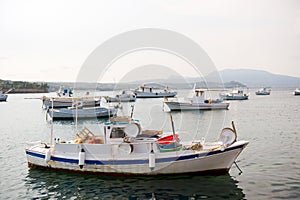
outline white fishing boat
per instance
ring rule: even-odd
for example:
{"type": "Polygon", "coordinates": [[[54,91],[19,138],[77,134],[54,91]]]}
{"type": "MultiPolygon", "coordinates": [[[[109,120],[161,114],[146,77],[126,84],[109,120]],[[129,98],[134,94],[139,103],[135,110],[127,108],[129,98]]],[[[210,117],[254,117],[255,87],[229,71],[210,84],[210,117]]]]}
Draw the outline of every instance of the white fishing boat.
{"type": "Polygon", "coordinates": [[[269,88],[262,88],[255,92],[256,94],[257,95],[270,95],[271,91],[271,89],[269,88]]]}
{"type": "Polygon", "coordinates": [[[0,101],[6,101],[8,96],[6,95],[8,94],[4,94],[3,91],[0,90],[0,101]]]}
{"type": "Polygon", "coordinates": [[[169,100],[166,98],[164,102],[168,107],[170,111],[189,110],[211,110],[224,109],[228,109],[230,103],[226,102],[222,102],[222,100],[218,99],[207,99],[205,95],[206,89],[193,89],[194,93],[192,98],[187,100],[188,101],[179,101],[169,100]]]}
{"type": "Polygon", "coordinates": [[[26,149],[26,154],[29,168],[39,167],[49,169],[63,171],[72,171],[76,173],[95,173],[107,175],[117,175],[121,176],[136,175],[146,175],[150,176],[172,174],[199,173],[227,173],[236,160],[238,156],[247,145],[249,141],[236,141],[236,133],[235,128],[224,128],[216,142],[206,142],[202,140],[193,141],[184,143],[180,141],[180,133],[175,134],[174,125],[172,122],[173,133],[164,133],[160,130],[143,130],[139,120],[135,120],[130,117],[114,117],[104,124],[104,136],[96,135],[86,128],[76,134],[73,141],[64,141],[60,140],[55,142],[45,143],[30,144],[26,149]]]}
{"type": "Polygon", "coordinates": [[[294,92],[294,95],[300,95],[300,88],[296,88],[294,92]]]}
{"type": "Polygon", "coordinates": [[[108,108],[97,106],[99,107],[82,107],[78,108],[72,107],[57,109],[52,109],[52,108],[47,110],[47,114],[54,120],[64,120],[75,119],[77,113],[77,118],[79,119],[98,118],[107,118],[107,117],[116,115],[117,111],[117,109],[113,108],[108,109],[108,108]]]}
{"type": "Polygon", "coordinates": [[[118,94],[113,97],[105,97],[106,101],[109,102],[135,102],[136,100],[136,95],[134,94],[130,91],[127,91],[125,90],[123,91],[119,94],[118,94]]]}
{"type": "Polygon", "coordinates": [[[78,98],[70,97],[54,97],[56,98],[50,97],[44,97],[46,96],[42,97],[43,105],[43,106],[45,109],[52,108],[53,105],[53,108],[63,108],[72,107],[73,104],[77,101],[81,101],[83,106],[86,107],[93,107],[100,106],[101,98],[103,97],[82,97],[78,98]],[[53,104],[52,102],[53,100],[53,104]]]}
{"type": "Polygon", "coordinates": [[[145,83],[138,88],[134,90],[134,94],[135,94],[137,98],[158,98],[171,97],[175,97],[177,94],[177,92],[170,90],[166,85],[166,87],[162,85],[154,83],[145,83]]]}
{"type": "Polygon", "coordinates": [[[244,93],[243,90],[239,89],[235,89],[237,90],[233,90],[230,92],[226,93],[222,93],[220,94],[220,98],[222,98],[224,100],[248,100],[249,96],[249,93],[244,93]]]}

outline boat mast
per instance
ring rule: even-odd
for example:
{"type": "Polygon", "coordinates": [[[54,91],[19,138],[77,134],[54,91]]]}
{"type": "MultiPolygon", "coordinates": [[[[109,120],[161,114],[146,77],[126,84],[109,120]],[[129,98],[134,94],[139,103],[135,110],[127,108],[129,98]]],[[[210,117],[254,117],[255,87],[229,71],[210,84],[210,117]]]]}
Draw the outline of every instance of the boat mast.
{"type": "Polygon", "coordinates": [[[50,142],[50,146],[52,146],[53,132],[53,114],[54,100],[55,99],[51,98],[51,116],[52,114],[51,123],[51,127],[50,142]]]}
{"type": "Polygon", "coordinates": [[[75,104],[75,114],[76,112],[75,116],[76,114],[75,119],[75,123],[76,135],[78,132],[78,100],[76,97],[75,104]]]}

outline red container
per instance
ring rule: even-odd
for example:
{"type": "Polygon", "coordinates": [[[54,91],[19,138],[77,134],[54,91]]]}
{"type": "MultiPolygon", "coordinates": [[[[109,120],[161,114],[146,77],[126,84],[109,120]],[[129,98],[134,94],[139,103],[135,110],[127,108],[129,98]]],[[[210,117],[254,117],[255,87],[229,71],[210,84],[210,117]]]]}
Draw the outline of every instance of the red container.
{"type": "MultiPolygon", "coordinates": [[[[174,142],[174,139],[173,135],[168,135],[170,136],[166,136],[159,139],[156,141],[161,145],[166,145],[174,142]]],[[[178,134],[174,134],[176,135],[176,141],[179,141],[179,136],[178,134]]]]}

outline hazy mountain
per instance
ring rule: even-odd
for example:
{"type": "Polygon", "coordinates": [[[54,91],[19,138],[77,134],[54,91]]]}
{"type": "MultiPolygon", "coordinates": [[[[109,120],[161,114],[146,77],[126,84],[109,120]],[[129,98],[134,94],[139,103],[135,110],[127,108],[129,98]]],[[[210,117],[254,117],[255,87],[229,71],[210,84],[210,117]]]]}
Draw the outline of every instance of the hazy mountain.
{"type": "Polygon", "coordinates": [[[295,77],[284,75],[275,74],[265,71],[261,70],[245,69],[226,69],[218,72],[213,72],[205,77],[204,78],[198,77],[190,77],[170,76],[164,79],[160,79],[144,80],[144,82],[155,82],[167,84],[169,85],[174,84],[187,84],[192,85],[197,82],[202,88],[207,86],[211,88],[215,88],[223,87],[227,88],[232,87],[243,87],[243,85],[247,87],[256,87],[254,88],[263,87],[268,87],[279,88],[286,87],[293,88],[300,87],[300,77],[295,77]],[[224,85],[219,81],[221,80],[223,81],[224,85]]]}
{"type": "Polygon", "coordinates": [[[300,79],[299,77],[295,77],[283,75],[273,74],[269,72],[261,70],[243,69],[236,69],[238,70],[230,69],[226,69],[218,72],[214,72],[205,77],[207,78],[205,80],[215,82],[213,81],[218,79],[216,77],[220,75],[224,82],[236,81],[244,84],[248,87],[292,87],[292,88],[300,86],[300,79]]]}
{"type": "MultiPolygon", "coordinates": [[[[184,77],[177,75],[172,75],[165,78],[161,78],[153,79],[145,77],[145,80],[135,80],[126,82],[114,83],[76,83],[76,88],[84,90],[92,88],[98,90],[113,90],[128,89],[132,89],[137,87],[143,83],[149,83],[149,82],[162,84],[167,85],[171,88],[176,89],[181,89],[192,88],[195,82],[197,84],[197,88],[216,88],[253,87],[257,88],[260,87],[266,87],[281,88],[286,87],[293,88],[300,87],[300,78],[283,75],[273,74],[269,72],[260,70],[242,69],[234,70],[230,69],[226,69],[218,72],[214,72],[203,78],[199,77],[184,77]],[[224,82],[220,82],[220,76],[223,81],[224,82]]],[[[60,86],[68,88],[74,88],[74,83],[47,83],[50,87],[50,91],[56,91],[60,86]]]]}

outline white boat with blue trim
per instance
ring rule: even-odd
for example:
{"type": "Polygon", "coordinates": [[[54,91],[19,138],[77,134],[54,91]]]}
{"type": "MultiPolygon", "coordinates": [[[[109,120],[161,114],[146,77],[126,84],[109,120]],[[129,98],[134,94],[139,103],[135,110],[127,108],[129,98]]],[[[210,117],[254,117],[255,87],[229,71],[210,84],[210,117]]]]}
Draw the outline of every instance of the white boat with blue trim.
{"type": "Polygon", "coordinates": [[[224,100],[248,100],[249,96],[249,93],[244,93],[244,91],[240,89],[238,89],[234,90],[230,91],[232,92],[222,93],[218,96],[224,100]]]}
{"type": "Polygon", "coordinates": [[[295,95],[300,95],[300,88],[296,88],[294,92],[292,93],[295,95]]]}
{"type": "Polygon", "coordinates": [[[78,120],[79,119],[99,118],[108,118],[108,117],[116,115],[117,111],[117,109],[115,108],[108,108],[97,106],[99,107],[79,107],[81,108],[72,107],[57,109],[49,109],[47,110],[47,114],[54,120],[64,120],[75,119],[77,115],[78,120]]]}
{"type": "Polygon", "coordinates": [[[236,141],[236,133],[235,128],[227,128],[223,129],[218,140],[215,142],[195,141],[184,143],[180,141],[180,134],[175,134],[173,125],[173,133],[169,134],[163,133],[159,130],[142,130],[141,125],[139,120],[135,120],[130,117],[114,117],[104,124],[104,136],[96,136],[89,130],[85,128],[77,134],[75,139],[71,141],[57,141],[53,144],[45,143],[30,144],[26,149],[26,154],[29,168],[38,167],[55,170],[59,170],[72,171],[78,173],[92,173],[108,175],[117,175],[121,176],[132,175],[136,176],[143,175],[153,176],[158,175],[196,173],[227,173],[241,152],[247,145],[249,141],[236,141]]]}
{"type": "Polygon", "coordinates": [[[8,96],[6,95],[8,94],[4,94],[0,89],[0,101],[6,101],[8,96]]]}
{"type": "Polygon", "coordinates": [[[255,92],[256,95],[270,95],[271,91],[271,89],[269,88],[262,88],[255,92]]]}
{"type": "Polygon", "coordinates": [[[194,93],[192,98],[187,100],[187,101],[177,101],[165,99],[164,103],[167,105],[170,111],[190,110],[213,110],[228,109],[230,103],[226,102],[221,101],[223,100],[217,99],[211,99],[206,98],[205,93],[208,90],[204,89],[193,89],[194,93]]]}
{"type": "Polygon", "coordinates": [[[87,107],[91,107],[100,106],[102,96],[96,97],[87,97],[89,96],[83,97],[44,97],[46,96],[42,97],[43,107],[44,108],[46,109],[51,108],[63,108],[72,107],[76,101],[81,101],[83,106],[87,107]]]}
{"type": "Polygon", "coordinates": [[[106,101],[109,102],[135,102],[136,100],[136,95],[134,94],[130,91],[123,90],[120,94],[115,95],[114,97],[112,96],[105,97],[106,101]]]}
{"type": "Polygon", "coordinates": [[[154,83],[145,83],[140,86],[140,87],[135,89],[134,92],[137,98],[160,98],[169,97],[167,98],[175,97],[177,94],[177,92],[170,90],[168,86],[164,86],[160,84],[154,83]]]}

